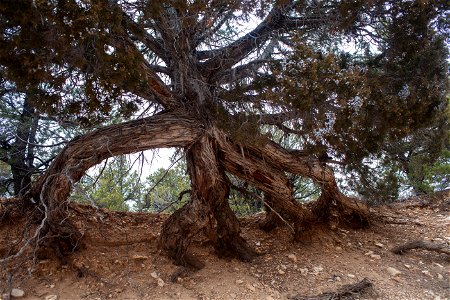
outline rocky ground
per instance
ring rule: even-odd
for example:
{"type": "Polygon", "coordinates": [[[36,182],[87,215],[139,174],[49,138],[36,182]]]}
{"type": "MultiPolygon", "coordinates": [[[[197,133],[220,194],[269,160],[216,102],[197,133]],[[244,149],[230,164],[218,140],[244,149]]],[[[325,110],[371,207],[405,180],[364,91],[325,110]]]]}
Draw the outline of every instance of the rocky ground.
{"type": "MultiPolygon", "coordinates": [[[[56,258],[37,252],[33,260],[21,264],[15,269],[0,266],[1,284],[0,289],[4,294],[8,286],[15,289],[14,294],[23,299],[260,299],[339,299],[337,294],[322,294],[327,292],[337,292],[342,286],[359,282],[367,278],[373,286],[361,293],[348,294],[346,299],[450,299],[450,256],[445,253],[420,249],[412,250],[400,255],[391,252],[392,248],[412,240],[424,240],[450,248],[450,193],[446,192],[430,198],[417,198],[400,204],[372,208],[373,219],[370,228],[362,230],[339,228],[330,229],[322,225],[316,225],[310,236],[301,242],[293,242],[288,228],[279,228],[270,233],[259,230],[257,224],[263,216],[258,215],[242,219],[243,236],[262,254],[251,263],[217,258],[206,240],[199,236],[192,246],[192,250],[207,266],[198,272],[189,272],[174,265],[158,248],[157,242],[161,224],[167,216],[162,215],[114,212],[81,205],[71,205],[71,216],[85,236],[86,247],[80,251],[73,253],[65,266],[56,258]]],[[[0,256],[6,256],[11,246],[17,243],[24,218],[3,222],[0,226],[0,256]]]]}

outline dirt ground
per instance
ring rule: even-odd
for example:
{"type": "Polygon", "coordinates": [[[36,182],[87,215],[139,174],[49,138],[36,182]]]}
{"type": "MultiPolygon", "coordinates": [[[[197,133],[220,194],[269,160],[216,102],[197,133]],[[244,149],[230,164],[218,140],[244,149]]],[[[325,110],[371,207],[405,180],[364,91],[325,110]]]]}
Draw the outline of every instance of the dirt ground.
{"type": "MultiPolygon", "coordinates": [[[[372,208],[373,217],[370,228],[362,230],[353,230],[346,228],[333,228],[317,225],[309,237],[301,242],[294,242],[288,228],[279,228],[269,233],[261,231],[257,224],[263,214],[241,219],[243,236],[262,254],[251,263],[246,263],[233,259],[229,260],[216,257],[211,246],[201,236],[191,245],[192,250],[207,266],[198,272],[188,272],[172,263],[158,248],[157,242],[161,224],[167,216],[150,214],[114,212],[82,205],[70,205],[71,217],[84,234],[85,248],[72,254],[68,265],[63,265],[55,258],[46,258],[36,254],[36,259],[21,264],[10,278],[11,270],[0,264],[1,293],[8,287],[22,289],[26,293],[21,299],[252,299],[293,299],[335,291],[344,285],[356,283],[367,277],[373,285],[367,292],[349,297],[355,299],[450,299],[450,256],[444,253],[422,250],[412,250],[400,256],[391,252],[393,247],[412,240],[422,239],[450,245],[450,191],[431,198],[417,198],[395,205],[372,208]],[[393,268],[401,272],[395,276],[389,268],[393,268]]],[[[17,242],[20,226],[25,221],[21,219],[0,223],[0,256],[8,255],[9,248],[17,242]]],[[[338,299],[331,294],[327,299],[338,299]]]]}

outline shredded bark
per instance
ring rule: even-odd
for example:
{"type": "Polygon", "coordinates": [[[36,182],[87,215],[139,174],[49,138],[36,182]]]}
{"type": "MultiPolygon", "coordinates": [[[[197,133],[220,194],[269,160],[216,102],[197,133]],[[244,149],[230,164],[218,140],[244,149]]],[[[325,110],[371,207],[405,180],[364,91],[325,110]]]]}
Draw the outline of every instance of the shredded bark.
{"type": "Polygon", "coordinates": [[[440,253],[444,253],[450,255],[450,247],[447,243],[443,242],[439,243],[440,242],[435,242],[423,240],[414,240],[416,241],[411,241],[405,244],[394,247],[391,251],[396,254],[402,254],[406,252],[407,251],[414,249],[422,249],[430,251],[434,251],[440,253]]]}
{"type": "Polygon", "coordinates": [[[324,293],[314,296],[304,296],[298,295],[289,299],[298,300],[336,300],[353,299],[357,295],[363,294],[373,286],[372,282],[368,278],[364,278],[364,279],[354,284],[345,285],[340,288],[335,292],[328,292],[324,293]]]}

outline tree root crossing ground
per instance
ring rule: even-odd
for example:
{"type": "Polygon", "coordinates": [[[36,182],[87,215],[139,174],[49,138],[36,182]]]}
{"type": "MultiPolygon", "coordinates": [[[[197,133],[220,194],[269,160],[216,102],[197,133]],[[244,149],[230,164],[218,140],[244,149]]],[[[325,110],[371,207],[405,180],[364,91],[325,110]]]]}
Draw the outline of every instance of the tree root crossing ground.
{"type": "MultiPolygon", "coordinates": [[[[288,226],[282,225],[269,232],[261,230],[259,225],[265,216],[261,214],[238,220],[242,228],[242,236],[258,255],[250,262],[233,259],[218,258],[214,243],[202,234],[194,236],[191,248],[191,253],[205,265],[199,272],[175,265],[166,252],[158,248],[160,233],[168,216],[151,214],[115,212],[72,203],[68,209],[70,220],[83,236],[84,247],[70,255],[58,258],[53,251],[26,249],[24,258],[8,263],[3,263],[0,269],[2,293],[14,288],[25,292],[25,299],[42,299],[54,295],[61,299],[279,299],[319,299],[327,295],[336,299],[385,299],[432,300],[449,298],[450,256],[444,251],[434,251],[429,247],[405,247],[402,255],[393,253],[393,248],[420,240],[423,245],[442,245],[441,249],[447,249],[450,242],[449,195],[447,191],[426,202],[416,199],[393,205],[371,208],[373,220],[369,228],[356,230],[340,226],[331,228],[324,223],[313,226],[309,236],[305,236],[301,241],[295,242],[288,226]],[[371,282],[371,288],[355,290],[362,282],[366,288],[364,278],[371,282]]],[[[0,229],[0,258],[9,256],[19,249],[23,232],[33,233],[39,223],[27,226],[26,215],[12,212],[7,216],[2,207],[2,221],[0,229]]]]}

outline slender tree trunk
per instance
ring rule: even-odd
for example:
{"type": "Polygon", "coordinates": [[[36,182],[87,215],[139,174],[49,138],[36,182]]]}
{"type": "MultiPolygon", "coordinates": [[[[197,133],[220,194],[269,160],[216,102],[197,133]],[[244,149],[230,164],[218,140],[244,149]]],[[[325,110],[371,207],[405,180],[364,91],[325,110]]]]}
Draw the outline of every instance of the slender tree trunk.
{"type": "Polygon", "coordinates": [[[16,136],[13,145],[12,143],[10,160],[11,170],[13,178],[14,195],[21,195],[31,188],[31,178],[33,167],[29,158],[33,148],[29,148],[29,142],[34,141],[35,140],[36,130],[34,130],[35,119],[34,114],[34,108],[32,107],[28,97],[25,97],[23,108],[16,130],[16,136]]]}
{"type": "Polygon", "coordinates": [[[164,224],[161,233],[161,245],[178,264],[198,268],[202,265],[191,255],[186,251],[193,237],[202,230],[206,229],[209,237],[213,243],[217,253],[222,256],[236,256],[244,260],[249,260],[255,256],[256,252],[252,250],[241,236],[239,222],[229,206],[228,201],[230,189],[230,183],[218,158],[218,145],[212,137],[206,135],[186,150],[186,157],[188,170],[191,180],[191,201],[169,217],[164,224]]]}

